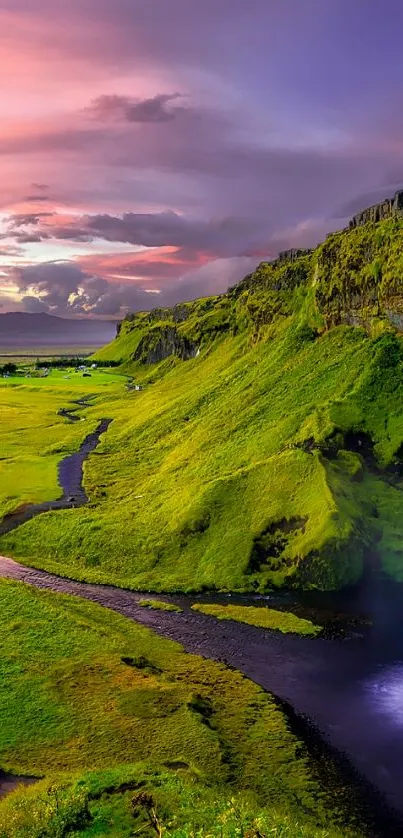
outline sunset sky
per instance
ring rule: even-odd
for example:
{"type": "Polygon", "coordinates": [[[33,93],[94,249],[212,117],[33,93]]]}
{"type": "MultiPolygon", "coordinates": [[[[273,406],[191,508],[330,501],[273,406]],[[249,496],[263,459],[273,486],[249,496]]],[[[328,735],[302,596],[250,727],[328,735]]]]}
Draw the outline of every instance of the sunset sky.
{"type": "Polygon", "coordinates": [[[403,4],[396,0],[187,0],[0,0],[1,124],[0,129],[0,310],[48,311],[63,316],[95,315],[116,318],[130,309],[143,309],[225,290],[264,258],[274,257],[280,248],[315,244],[329,231],[341,227],[355,210],[391,194],[403,184],[403,4]]]}

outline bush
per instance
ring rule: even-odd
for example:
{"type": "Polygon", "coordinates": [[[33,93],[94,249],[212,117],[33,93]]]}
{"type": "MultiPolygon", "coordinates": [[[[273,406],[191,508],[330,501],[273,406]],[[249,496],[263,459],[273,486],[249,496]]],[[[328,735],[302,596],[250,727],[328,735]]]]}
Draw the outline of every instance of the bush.
{"type": "Polygon", "coordinates": [[[34,785],[23,791],[18,790],[3,802],[0,813],[0,838],[62,838],[69,832],[86,826],[90,821],[88,789],[78,784],[68,787],[61,785],[39,785],[34,785]]]}

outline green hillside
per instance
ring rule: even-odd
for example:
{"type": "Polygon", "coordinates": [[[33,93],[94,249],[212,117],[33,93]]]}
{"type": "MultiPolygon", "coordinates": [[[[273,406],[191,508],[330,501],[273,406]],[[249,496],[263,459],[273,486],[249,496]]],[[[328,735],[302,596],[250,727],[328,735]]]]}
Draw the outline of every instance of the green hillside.
{"type": "Polygon", "coordinates": [[[209,588],[259,590],[285,585],[334,588],[359,579],[366,561],[403,580],[401,493],[403,486],[403,344],[397,330],[403,322],[403,220],[393,217],[330,235],[314,252],[292,252],[273,263],[262,263],[255,272],[224,295],[126,317],[115,340],[96,355],[97,360],[116,360],[143,390],[107,395],[85,414],[114,418],[97,454],[91,455],[85,466],[85,484],[91,502],[88,507],[40,516],[0,540],[0,550],[37,565],[78,578],[106,581],[139,589],[162,590],[209,588]]]}

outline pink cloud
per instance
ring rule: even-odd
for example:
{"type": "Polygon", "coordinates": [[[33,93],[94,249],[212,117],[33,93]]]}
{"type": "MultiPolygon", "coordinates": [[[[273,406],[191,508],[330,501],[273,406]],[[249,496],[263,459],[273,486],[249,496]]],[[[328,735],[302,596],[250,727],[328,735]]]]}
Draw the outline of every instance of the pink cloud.
{"type": "MultiPolygon", "coordinates": [[[[295,0],[275,4],[262,0],[247,4],[242,0],[206,0],[202,3],[171,0],[169,16],[162,0],[69,0],[1,0],[0,5],[0,47],[2,79],[0,133],[0,270],[16,271],[22,287],[29,276],[23,269],[34,267],[30,274],[59,309],[69,304],[61,285],[87,288],[80,304],[104,310],[145,303],[145,292],[156,285],[167,302],[193,292],[220,289],[255,261],[290,245],[312,244],[343,221],[334,215],[367,193],[390,192],[403,176],[400,76],[377,67],[376,77],[361,55],[367,106],[352,86],[348,52],[342,65],[330,61],[338,22],[328,28],[331,12],[312,15],[295,0]],[[376,89],[378,76],[382,95],[372,101],[365,66],[376,89]],[[312,47],[301,54],[301,41],[312,47]]],[[[366,21],[359,19],[357,47],[366,30],[366,21]]],[[[355,31],[352,6],[346,38],[355,31]]],[[[399,53],[388,48],[388,60],[399,53]]]]}

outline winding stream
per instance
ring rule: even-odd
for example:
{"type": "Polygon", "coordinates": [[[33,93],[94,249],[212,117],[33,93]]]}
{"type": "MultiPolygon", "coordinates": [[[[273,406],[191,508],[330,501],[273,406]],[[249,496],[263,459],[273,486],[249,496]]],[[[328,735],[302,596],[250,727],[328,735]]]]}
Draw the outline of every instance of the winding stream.
{"type": "MultiPolygon", "coordinates": [[[[330,747],[345,756],[365,783],[371,784],[402,817],[399,825],[390,823],[376,835],[403,835],[403,587],[383,579],[367,578],[359,588],[339,595],[278,595],[259,598],[262,602],[312,616],[312,608],[319,616],[343,611],[351,616],[364,615],[373,622],[346,632],[344,639],[316,638],[288,635],[235,622],[218,622],[215,618],[190,610],[195,601],[229,601],[226,597],[215,595],[201,597],[161,596],[166,600],[178,603],[183,609],[182,613],[158,611],[141,607],[137,602],[144,595],[109,586],[80,583],[24,566],[6,557],[0,557],[0,576],[19,580],[37,587],[83,597],[146,625],[161,635],[179,641],[186,650],[231,665],[290,706],[299,718],[311,723],[330,747]]],[[[82,467],[85,459],[98,443],[101,434],[108,429],[110,420],[103,418],[95,432],[86,437],[78,452],[65,458],[59,465],[59,481],[64,493],[60,500],[27,506],[6,517],[0,524],[0,535],[43,512],[86,504],[87,498],[82,483],[82,467]]],[[[257,598],[232,597],[230,601],[255,602],[257,598]]]]}
{"type": "MultiPolygon", "coordinates": [[[[101,436],[108,428],[112,419],[102,419],[95,430],[86,436],[78,451],[61,460],[58,467],[58,480],[63,492],[59,499],[40,503],[21,506],[4,517],[0,522],[0,537],[40,514],[54,510],[71,508],[85,505],[89,501],[82,484],[83,470],[83,463],[88,456],[97,446],[101,436]]],[[[74,421],[78,418],[74,417],[74,421]]]]}

